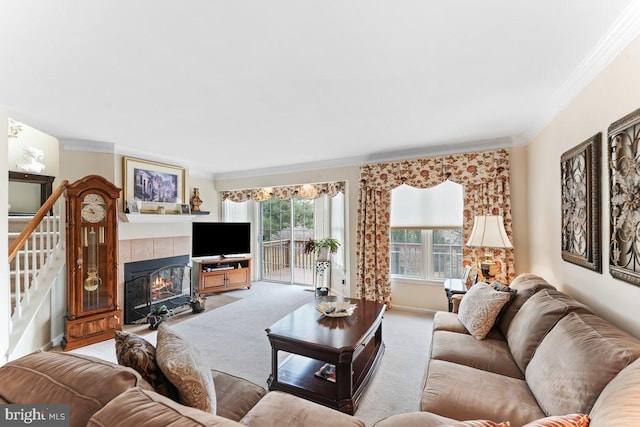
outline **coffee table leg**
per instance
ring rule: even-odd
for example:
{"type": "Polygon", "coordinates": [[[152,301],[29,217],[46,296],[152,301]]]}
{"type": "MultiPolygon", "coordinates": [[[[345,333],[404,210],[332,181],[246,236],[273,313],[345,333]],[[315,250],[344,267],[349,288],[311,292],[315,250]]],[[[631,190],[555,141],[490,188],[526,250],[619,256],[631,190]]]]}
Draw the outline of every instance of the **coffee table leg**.
{"type": "Polygon", "coordinates": [[[278,350],[274,348],[272,348],[272,371],[270,376],[267,381],[269,388],[270,390],[272,386],[272,384],[277,383],[278,379],[278,350]]]}
{"type": "Polygon", "coordinates": [[[355,411],[353,400],[353,371],[352,364],[349,363],[345,364],[339,364],[336,368],[336,377],[337,395],[338,407],[340,411],[353,415],[355,411]]]}

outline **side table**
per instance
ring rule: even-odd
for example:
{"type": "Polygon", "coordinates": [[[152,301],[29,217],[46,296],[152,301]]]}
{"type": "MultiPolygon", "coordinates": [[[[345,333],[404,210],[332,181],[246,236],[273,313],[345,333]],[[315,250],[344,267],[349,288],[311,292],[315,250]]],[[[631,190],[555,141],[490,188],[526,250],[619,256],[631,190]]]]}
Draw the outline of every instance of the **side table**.
{"type": "Polygon", "coordinates": [[[447,279],[444,283],[444,287],[446,294],[448,302],[448,311],[451,312],[453,311],[453,304],[452,297],[455,295],[459,295],[464,294],[468,291],[465,285],[463,285],[462,280],[458,279],[447,279]]]}

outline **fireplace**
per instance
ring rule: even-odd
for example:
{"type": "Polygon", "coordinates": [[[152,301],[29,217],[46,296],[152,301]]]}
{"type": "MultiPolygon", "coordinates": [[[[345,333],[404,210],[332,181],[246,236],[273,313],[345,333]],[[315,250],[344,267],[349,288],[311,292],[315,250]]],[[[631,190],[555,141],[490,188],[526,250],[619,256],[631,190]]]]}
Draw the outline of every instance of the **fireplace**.
{"type": "Polygon", "coordinates": [[[124,266],[125,291],[124,310],[124,324],[138,323],[144,321],[154,307],[164,305],[170,310],[176,310],[187,306],[189,302],[191,293],[191,281],[190,268],[188,264],[190,260],[189,255],[178,256],[127,263],[124,266]]]}

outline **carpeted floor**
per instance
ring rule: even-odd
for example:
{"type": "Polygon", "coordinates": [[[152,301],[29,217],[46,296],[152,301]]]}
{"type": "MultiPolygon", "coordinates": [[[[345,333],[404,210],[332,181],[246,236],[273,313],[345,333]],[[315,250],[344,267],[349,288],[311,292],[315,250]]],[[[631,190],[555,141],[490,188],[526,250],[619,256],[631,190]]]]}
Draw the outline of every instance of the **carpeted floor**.
{"type": "MultiPolygon", "coordinates": [[[[313,294],[301,287],[261,282],[256,282],[250,290],[241,290],[210,296],[207,300],[207,310],[199,314],[184,313],[169,319],[169,324],[182,336],[194,345],[213,368],[247,379],[266,388],[266,382],[270,373],[271,351],[265,329],[298,307],[313,299],[313,294]]],[[[421,382],[427,358],[432,318],[430,314],[408,312],[397,310],[388,310],[383,321],[383,338],[386,348],[383,358],[360,402],[356,415],[371,426],[377,421],[390,415],[418,410],[421,382]]],[[[114,340],[110,340],[73,351],[91,355],[115,362],[114,340]]],[[[139,334],[155,344],[157,334],[142,325],[125,326],[125,330],[139,334]]]]}

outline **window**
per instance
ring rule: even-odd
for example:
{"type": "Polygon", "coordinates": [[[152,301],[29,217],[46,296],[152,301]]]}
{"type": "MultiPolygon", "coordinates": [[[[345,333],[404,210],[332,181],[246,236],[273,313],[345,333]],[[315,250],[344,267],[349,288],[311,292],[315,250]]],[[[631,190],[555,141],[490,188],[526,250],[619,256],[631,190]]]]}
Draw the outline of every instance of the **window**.
{"type": "Polygon", "coordinates": [[[462,222],[463,200],[462,186],[446,180],[444,183],[429,189],[419,189],[404,185],[392,191],[390,246],[390,272],[393,278],[408,278],[422,280],[444,280],[450,278],[460,278],[462,274],[462,222]]]}
{"type": "Polygon", "coordinates": [[[459,278],[462,274],[462,229],[391,229],[390,268],[391,275],[424,280],[444,280],[450,278],[459,278]]]}

